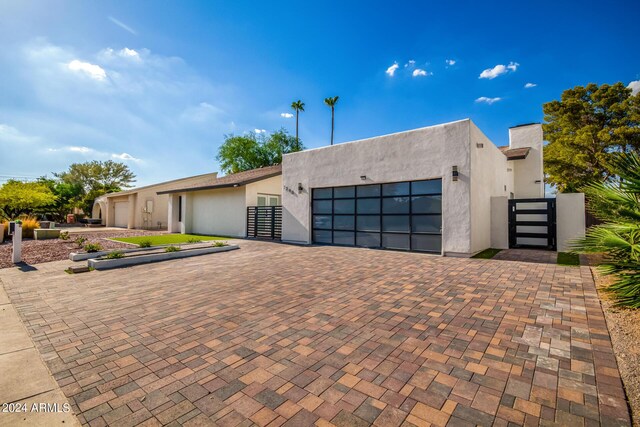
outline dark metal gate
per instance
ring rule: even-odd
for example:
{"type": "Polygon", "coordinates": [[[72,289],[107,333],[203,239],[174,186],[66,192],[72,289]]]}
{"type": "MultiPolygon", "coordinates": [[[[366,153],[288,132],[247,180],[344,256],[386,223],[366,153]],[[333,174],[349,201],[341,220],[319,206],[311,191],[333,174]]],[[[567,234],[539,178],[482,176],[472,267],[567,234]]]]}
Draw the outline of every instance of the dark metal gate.
{"type": "Polygon", "coordinates": [[[535,198],[533,199],[511,199],[508,201],[509,211],[508,224],[509,222],[509,248],[532,248],[539,249],[556,250],[556,198],[535,198]]]}
{"type": "Polygon", "coordinates": [[[282,232],[282,206],[249,206],[247,209],[247,237],[252,238],[256,238],[276,240],[280,240],[282,232]]]}

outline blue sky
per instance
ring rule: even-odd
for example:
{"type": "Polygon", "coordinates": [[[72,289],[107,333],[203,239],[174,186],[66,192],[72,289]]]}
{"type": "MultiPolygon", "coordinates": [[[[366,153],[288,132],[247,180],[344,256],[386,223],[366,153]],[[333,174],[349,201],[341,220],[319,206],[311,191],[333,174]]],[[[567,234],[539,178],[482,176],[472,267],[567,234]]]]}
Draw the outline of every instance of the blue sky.
{"type": "Polygon", "coordinates": [[[127,162],[138,176],[138,185],[219,170],[215,156],[224,134],[285,128],[294,133],[295,119],[285,117],[293,100],[302,99],[308,107],[301,115],[300,137],[308,148],[329,144],[330,110],[323,103],[324,97],[340,95],[336,111],[336,143],[470,117],[497,145],[507,145],[509,126],[542,120],[542,103],[558,98],[564,89],[589,83],[633,82],[640,80],[640,57],[636,53],[640,32],[637,22],[640,3],[631,1],[589,2],[387,2],[320,2],[182,1],[178,2],[136,1],[0,1],[0,182],[8,176],[34,177],[65,169],[72,162],[113,159],[127,162]]]}

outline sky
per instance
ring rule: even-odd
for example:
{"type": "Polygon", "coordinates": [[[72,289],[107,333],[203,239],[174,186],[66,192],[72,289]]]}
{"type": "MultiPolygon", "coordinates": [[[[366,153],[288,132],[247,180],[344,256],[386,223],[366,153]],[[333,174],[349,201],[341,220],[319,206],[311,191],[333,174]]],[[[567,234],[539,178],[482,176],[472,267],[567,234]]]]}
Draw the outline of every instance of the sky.
{"type": "Polygon", "coordinates": [[[336,109],[335,144],[467,118],[471,118],[496,145],[508,145],[508,128],[519,124],[543,121],[542,104],[559,98],[563,90],[578,85],[622,82],[640,89],[639,25],[640,1],[551,1],[547,2],[343,1],[192,1],[166,2],[143,0],[132,1],[0,0],[0,183],[10,177],[29,179],[65,170],[71,163],[92,160],[115,160],[127,163],[137,176],[137,186],[220,170],[216,155],[225,135],[275,131],[281,128],[296,133],[291,102],[300,99],[307,105],[300,117],[300,138],[307,148],[329,145],[331,114],[323,99],[330,96],[340,96],[336,109]]]}

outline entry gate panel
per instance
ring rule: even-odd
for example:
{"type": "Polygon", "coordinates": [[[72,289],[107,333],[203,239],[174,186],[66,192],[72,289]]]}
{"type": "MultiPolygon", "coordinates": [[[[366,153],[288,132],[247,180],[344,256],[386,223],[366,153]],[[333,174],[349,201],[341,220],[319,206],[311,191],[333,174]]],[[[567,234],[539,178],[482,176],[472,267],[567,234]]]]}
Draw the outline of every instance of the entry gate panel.
{"type": "Polygon", "coordinates": [[[532,248],[539,249],[556,250],[556,198],[535,198],[533,199],[512,199],[508,201],[509,213],[509,248],[532,248]]]}
{"type": "Polygon", "coordinates": [[[252,238],[256,238],[276,240],[280,240],[282,232],[282,206],[251,206],[247,208],[247,237],[252,238]]]}

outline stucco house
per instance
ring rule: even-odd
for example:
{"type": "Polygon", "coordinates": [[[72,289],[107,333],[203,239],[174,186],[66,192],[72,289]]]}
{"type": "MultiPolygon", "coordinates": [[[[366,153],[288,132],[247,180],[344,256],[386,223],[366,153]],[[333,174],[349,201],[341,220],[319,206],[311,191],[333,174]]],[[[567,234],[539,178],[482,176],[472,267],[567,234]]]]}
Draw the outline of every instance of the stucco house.
{"type": "Polygon", "coordinates": [[[169,196],[165,194],[158,194],[159,191],[168,190],[174,188],[195,185],[206,185],[214,181],[217,177],[217,172],[188,177],[104,195],[97,198],[94,202],[92,213],[92,218],[100,218],[104,226],[143,229],[166,229],[168,224],[168,204],[169,196]]]}

